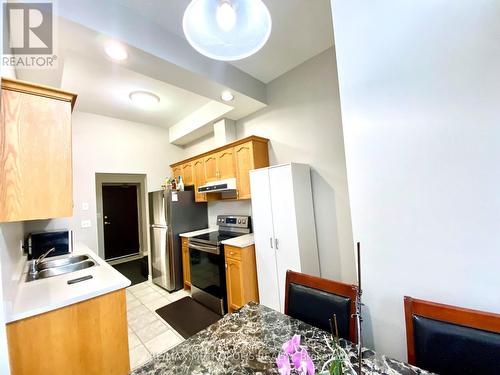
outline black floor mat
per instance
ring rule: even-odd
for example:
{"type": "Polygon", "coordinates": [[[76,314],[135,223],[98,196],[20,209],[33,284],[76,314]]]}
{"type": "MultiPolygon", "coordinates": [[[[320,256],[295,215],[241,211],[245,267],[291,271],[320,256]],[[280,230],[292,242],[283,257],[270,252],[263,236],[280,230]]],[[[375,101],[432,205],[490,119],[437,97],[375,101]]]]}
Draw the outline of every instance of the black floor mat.
{"type": "Polygon", "coordinates": [[[141,270],[141,265],[142,259],[138,259],[136,260],[130,261],[114,265],[113,266],[114,268],[126,277],[131,281],[131,285],[133,285],[147,281],[147,278],[142,275],[141,270]]]}
{"type": "Polygon", "coordinates": [[[189,297],[185,297],[181,299],[156,310],[156,313],[161,317],[173,328],[186,339],[201,331],[222,318],[222,317],[206,307],[195,301],[189,297]]]}

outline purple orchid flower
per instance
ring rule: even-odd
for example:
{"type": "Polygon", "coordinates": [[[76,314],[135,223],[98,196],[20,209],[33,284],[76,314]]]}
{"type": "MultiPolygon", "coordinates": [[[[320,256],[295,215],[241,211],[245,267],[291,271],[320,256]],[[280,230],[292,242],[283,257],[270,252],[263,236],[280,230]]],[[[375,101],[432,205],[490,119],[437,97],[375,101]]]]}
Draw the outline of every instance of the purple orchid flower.
{"type": "Polygon", "coordinates": [[[300,349],[300,345],[301,337],[300,335],[294,335],[291,339],[283,344],[282,349],[285,353],[289,354],[293,354],[300,349]]]}
{"type": "Polygon", "coordinates": [[[282,355],[284,354],[280,355],[277,357],[276,362],[278,369],[278,371],[280,375],[290,375],[291,373],[291,366],[290,362],[289,357],[288,355],[282,355]]]}
{"type": "Polygon", "coordinates": [[[306,349],[303,348],[299,351],[295,352],[292,356],[292,361],[296,370],[302,375],[314,375],[315,371],[315,367],[313,362],[308,354],[306,349]]]}

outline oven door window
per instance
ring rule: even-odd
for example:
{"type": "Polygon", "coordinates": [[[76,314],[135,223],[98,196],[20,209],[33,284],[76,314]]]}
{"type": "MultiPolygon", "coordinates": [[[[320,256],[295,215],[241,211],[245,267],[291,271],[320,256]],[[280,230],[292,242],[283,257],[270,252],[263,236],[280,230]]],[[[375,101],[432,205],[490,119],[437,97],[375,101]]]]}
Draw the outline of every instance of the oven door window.
{"type": "Polygon", "coordinates": [[[222,299],[225,298],[224,255],[222,254],[214,254],[189,247],[190,256],[191,278],[191,283],[198,288],[212,295],[222,299]]]}

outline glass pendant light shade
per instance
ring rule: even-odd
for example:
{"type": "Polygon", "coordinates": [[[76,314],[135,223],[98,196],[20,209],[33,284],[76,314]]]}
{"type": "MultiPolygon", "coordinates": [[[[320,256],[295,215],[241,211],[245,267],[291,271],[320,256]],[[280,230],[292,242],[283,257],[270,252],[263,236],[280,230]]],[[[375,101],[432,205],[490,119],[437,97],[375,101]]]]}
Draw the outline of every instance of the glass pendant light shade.
{"type": "Polygon", "coordinates": [[[227,61],[240,60],[253,54],[263,47],[270,36],[272,25],[271,16],[265,4],[260,0],[192,0],[186,9],[183,19],[183,28],[185,36],[192,47],[200,53],[213,59],[227,61]]]}

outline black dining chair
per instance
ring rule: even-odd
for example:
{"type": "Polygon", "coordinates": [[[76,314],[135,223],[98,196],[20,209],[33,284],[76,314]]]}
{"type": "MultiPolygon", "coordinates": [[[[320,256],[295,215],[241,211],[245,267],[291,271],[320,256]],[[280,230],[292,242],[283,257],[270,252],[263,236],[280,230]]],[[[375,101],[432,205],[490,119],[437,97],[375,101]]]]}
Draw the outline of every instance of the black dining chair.
{"type": "Polygon", "coordinates": [[[408,358],[409,363],[429,371],[444,375],[465,375],[469,374],[496,375],[500,374],[500,315],[491,313],[468,309],[405,297],[404,298],[408,358]]]}
{"type": "Polygon", "coordinates": [[[339,336],[353,342],[357,342],[355,322],[353,315],[355,312],[355,303],[357,288],[356,286],[291,271],[287,271],[286,278],[285,303],[285,314],[305,322],[316,327],[330,332],[330,320],[335,313],[339,336]]]}

